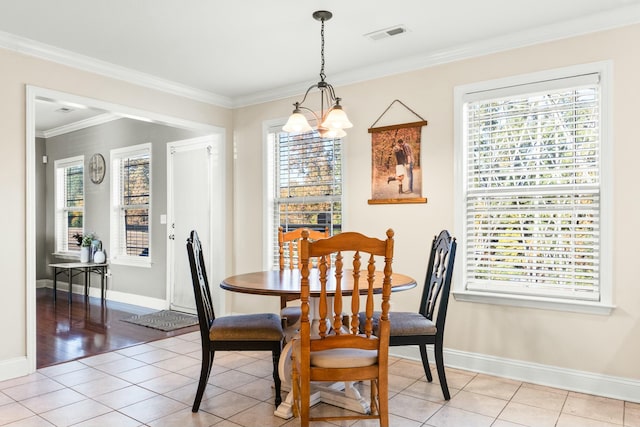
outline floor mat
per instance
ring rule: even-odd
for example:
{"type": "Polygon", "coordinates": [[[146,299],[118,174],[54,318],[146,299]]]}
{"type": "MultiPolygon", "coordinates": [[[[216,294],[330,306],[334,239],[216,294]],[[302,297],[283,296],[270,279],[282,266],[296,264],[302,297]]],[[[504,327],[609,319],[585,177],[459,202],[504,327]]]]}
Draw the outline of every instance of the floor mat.
{"type": "Polygon", "coordinates": [[[199,324],[198,323],[198,318],[194,315],[174,311],[165,310],[157,312],[143,315],[138,315],[120,320],[130,323],[164,331],[171,331],[199,324]]]}

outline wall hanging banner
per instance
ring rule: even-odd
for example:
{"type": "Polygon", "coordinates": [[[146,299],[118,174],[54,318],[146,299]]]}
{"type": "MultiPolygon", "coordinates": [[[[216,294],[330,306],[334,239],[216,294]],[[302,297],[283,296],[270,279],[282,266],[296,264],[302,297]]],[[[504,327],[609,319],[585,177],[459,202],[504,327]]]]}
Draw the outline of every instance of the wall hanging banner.
{"type": "Polygon", "coordinates": [[[427,121],[423,119],[399,100],[395,100],[375,122],[372,126],[376,124],[395,102],[398,102],[422,120],[415,122],[380,127],[376,128],[372,127],[368,130],[372,135],[372,197],[367,203],[372,204],[407,203],[426,203],[427,199],[422,197],[421,148],[421,133],[422,127],[427,125],[427,121]]]}

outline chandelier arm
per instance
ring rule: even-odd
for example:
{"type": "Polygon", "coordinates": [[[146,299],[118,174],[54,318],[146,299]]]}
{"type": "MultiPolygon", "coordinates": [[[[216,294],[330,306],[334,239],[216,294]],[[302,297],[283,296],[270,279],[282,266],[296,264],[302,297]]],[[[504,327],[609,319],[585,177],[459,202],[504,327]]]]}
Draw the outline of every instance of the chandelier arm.
{"type": "Polygon", "coordinates": [[[305,110],[311,113],[319,126],[320,123],[320,120],[318,116],[314,111],[309,108],[303,106],[299,106],[297,107],[301,110],[305,110]]]}
{"type": "Polygon", "coordinates": [[[316,84],[312,85],[311,85],[306,91],[303,98],[300,102],[297,102],[298,105],[300,105],[304,103],[305,102],[310,91],[315,88],[318,88],[318,85],[316,84]]]}
{"type": "Polygon", "coordinates": [[[324,88],[326,89],[322,91],[321,98],[322,96],[321,105],[321,109],[322,120],[323,122],[326,117],[326,116],[333,106],[333,103],[331,97],[331,90],[327,88],[324,88]],[[325,101],[326,103],[326,113],[325,110],[325,101]]]}
{"type": "MultiPolygon", "coordinates": [[[[333,86],[331,84],[327,83],[327,87],[329,95],[328,98],[331,104],[334,104],[336,103],[337,99],[333,86]]],[[[330,106],[332,107],[334,105],[332,105],[330,106]]]]}

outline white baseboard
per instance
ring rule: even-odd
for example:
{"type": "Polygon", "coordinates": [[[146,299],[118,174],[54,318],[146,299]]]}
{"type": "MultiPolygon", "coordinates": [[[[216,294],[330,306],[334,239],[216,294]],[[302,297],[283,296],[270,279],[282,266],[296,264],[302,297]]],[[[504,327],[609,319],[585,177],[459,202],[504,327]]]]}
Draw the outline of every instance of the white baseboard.
{"type": "Polygon", "coordinates": [[[26,356],[22,356],[13,358],[0,361],[0,382],[5,380],[23,376],[29,374],[29,365],[28,360],[26,356]]]}
{"type": "MultiPolygon", "coordinates": [[[[105,297],[107,300],[139,306],[152,309],[162,310],[170,308],[165,300],[111,290],[107,289],[105,297]]],[[[36,281],[36,288],[45,287],[53,289],[53,279],[41,279],[36,281]]],[[[72,283],[72,293],[83,295],[84,293],[84,285],[82,284],[72,283]]],[[[99,298],[101,297],[101,288],[94,286],[89,288],[89,296],[99,298]]],[[[68,282],[58,281],[57,286],[59,290],[68,291],[68,282]]]]}
{"type": "MultiPolygon", "coordinates": [[[[449,349],[444,349],[443,355],[446,367],[454,368],[527,382],[572,391],[640,403],[640,380],[611,376],[565,368],[492,356],[449,349]]],[[[390,355],[415,360],[420,360],[420,354],[417,346],[390,347],[390,355]]],[[[429,362],[433,364],[435,360],[431,345],[428,349],[429,362]]]]}
{"type": "MultiPolygon", "coordinates": [[[[160,310],[170,309],[167,301],[160,299],[115,291],[107,291],[107,299],[113,301],[160,310]]],[[[100,290],[96,290],[96,295],[90,295],[100,297],[100,290]]]]}

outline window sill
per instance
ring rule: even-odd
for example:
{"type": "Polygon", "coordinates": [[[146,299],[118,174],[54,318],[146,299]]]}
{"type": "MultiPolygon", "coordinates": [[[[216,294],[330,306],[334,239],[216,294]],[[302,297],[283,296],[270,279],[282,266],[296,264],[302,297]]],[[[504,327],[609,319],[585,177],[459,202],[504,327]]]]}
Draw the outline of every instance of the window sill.
{"type": "Polygon", "coordinates": [[[109,260],[111,265],[119,265],[137,267],[147,268],[151,268],[153,262],[149,259],[144,259],[142,260],[138,258],[113,258],[109,260]]]}
{"type": "Polygon", "coordinates": [[[463,291],[452,291],[456,301],[503,305],[531,308],[552,310],[601,315],[610,315],[615,306],[599,302],[571,300],[509,294],[504,294],[485,292],[463,291]]]}

